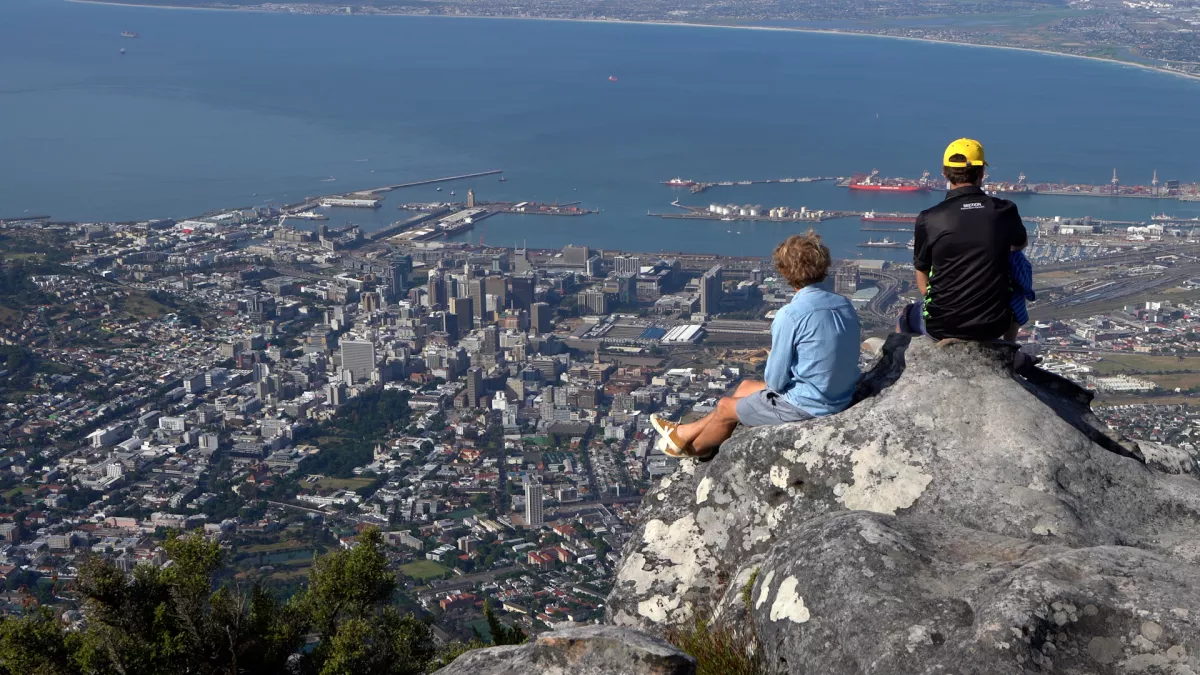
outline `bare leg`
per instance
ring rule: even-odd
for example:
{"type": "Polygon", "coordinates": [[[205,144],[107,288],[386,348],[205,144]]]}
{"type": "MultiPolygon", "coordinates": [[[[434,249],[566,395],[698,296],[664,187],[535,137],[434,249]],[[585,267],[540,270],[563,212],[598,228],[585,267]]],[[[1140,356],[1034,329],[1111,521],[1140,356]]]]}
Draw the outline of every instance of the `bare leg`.
{"type": "Polygon", "coordinates": [[[722,404],[729,402],[728,406],[734,423],[716,445],[729,437],[737,423],[736,413],[734,409],[737,400],[753,394],[766,388],[765,382],[754,380],[743,380],[736,388],[731,396],[720,399],[716,410],[702,418],[691,423],[681,425],[677,428],[676,432],[681,440],[692,443],[694,447],[700,448],[696,444],[711,422],[715,420],[722,408],[722,404]]]}
{"type": "Polygon", "coordinates": [[[1002,336],[1003,340],[1010,342],[1015,342],[1020,329],[1020,324],[1014,321],[1013,321],[1007,331],[1002,336]]]}
{"type": "Polygon", "coordinates": [[[708,421],[697,438],[692,441],[693,448],[698,451],[703,452],[717,449],[723,442],[731,437],[739,423],[736,413],[736,398],[724,398],[719,401],[716,409],[707,417],[708,421]]]}

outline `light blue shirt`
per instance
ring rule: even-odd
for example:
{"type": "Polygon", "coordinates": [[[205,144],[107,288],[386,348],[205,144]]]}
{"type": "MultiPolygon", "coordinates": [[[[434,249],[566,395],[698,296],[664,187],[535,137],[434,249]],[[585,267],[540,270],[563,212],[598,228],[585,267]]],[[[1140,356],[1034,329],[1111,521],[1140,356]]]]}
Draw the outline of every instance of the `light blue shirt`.
{"type": "Polygon", "coordinates": [[[815,286],[808,286],[797,291],[791,301],[777,312],[772,324],[772,348],[765,368],[764,379],[768,388],[782,395],[785,400],[817,417],[840,412],[849,406],[859,377],[860,325],[856,312],[848,299],[815,286]]]}

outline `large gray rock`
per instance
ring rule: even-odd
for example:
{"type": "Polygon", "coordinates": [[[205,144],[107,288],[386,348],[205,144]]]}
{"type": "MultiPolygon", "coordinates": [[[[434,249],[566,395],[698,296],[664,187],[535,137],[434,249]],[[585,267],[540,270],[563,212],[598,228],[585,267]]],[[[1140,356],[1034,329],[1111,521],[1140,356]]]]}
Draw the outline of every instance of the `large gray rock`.
{"type": "Polygon", "coordinates": [[[930,339],[894,336],[860,384],[860,402],[839,415],[796,424],[742,431],[709,463],[686,461],[648,494],[607,604],[608,622],[657,631],[700,614],[755,627],[768,665],[783,672],[858,673],[1030,673],[1200,672],[1200,526],[1200,488],[1191,459],[1163,447],[1145,448],[1109,436],[1089,410],[1086,392],[1044,373],[1014,376],[1010,348],[972,344],[935,345],[930,339]]]}
{"type": "Polygon", "coordinates": [[[486,648],[464,653],[448,666],[437,671],[435,675],[695,675],[697,660],[665,642],[634,630],[609,626],[583,626],[559,629],[536,636],[533,641],[523,645],[486,648]]]}

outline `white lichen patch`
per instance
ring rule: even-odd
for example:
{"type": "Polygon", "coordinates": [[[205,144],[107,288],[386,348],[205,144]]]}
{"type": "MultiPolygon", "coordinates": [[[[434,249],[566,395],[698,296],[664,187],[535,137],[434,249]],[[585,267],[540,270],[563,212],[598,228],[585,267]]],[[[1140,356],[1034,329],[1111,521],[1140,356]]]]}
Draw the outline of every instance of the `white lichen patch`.
{"type": "Polygon", "coordinates": [[[802,598],[797,592],[798,580],[793,576],[789,576],[781,583],[774,602],[771,607],[769,615],[770,621],[775,622],[785,618],[797,623],[806,623],[810,618],[810,613],[802,598]]]}
{"type": "Polygon", "coordinates": [[[896,450],[884,456],[880,451],[878,442],[874,441],[851,454],[853,482],[839,498],[848,509],[863,510],[892,515],[898,510],[912,506],[921,495],[932,480],[932,476],[921,471],[919,467],[909,463],[912,457],[908,452],[896,450]]]}
{"type": "Polygon", "coordinates": [[[673,482],[669,476],[665,476],[660,482],[660,488],[665,490],[671,486],[673,482]]]}
{"type": "Polygon", "coordinates": [[[711,489],[713,482],[711,478],[706,476],[706,477],[702,479],[697,487],[696,494],[696,505],[703,504],[708,498],[710,489],[711,489]]]}
{"type": "Polygon", "coordinates": [[[773,486],[784,490],[787,486],[790,472],[788,467],[780,465],[773,465],[770,470],[770,481],[773,486]]]}
{"type": "Polygon", "coordinates": [[[638,603],[638,613],[656,623],[661,623],[666,619],[669,612],[677,608],[680,602],[678,597],[667,598],[661,595],[656,595],[646,600],[638,603]]]}
{"type": "MultiPolygon", "coordinates": [[[[617,575],[617,584],[632,584],[636,595],[644,597],[650,592],[663,593],[669,591],[672,597],[677,598],[686,594],[697,579],[705,580],[713,578],[715,574],[705,538],[698,529],[694,516],[689,514],[669,524],[657,519],[646,522],[642,546],[628,556],[617,575]]],[[[644,607],[639,603],[639,613],[652,621],[659,622],[665,620],[670,612],[678,607],[678,602],[663,601],[655,603],[648,600],[644,607]]]]}
{"type": "Polygon", "coordinates": [[[774,570],[769,570],[766,574],[761,583],[760,592],[759,596],[755,604],[755,609],[759,609],[768,599],[770,592],[770,586],[773,580],[775,574],[774,570]]]}
{"type": "Polygon", "coordinates": [[[718,550],[724,550],[728,544],[730,533],[734,531],[727,521],[735,521],[735,516],[727,510],[718,509],[710,507],[703,507],[696,513],[696,523],[702,531],[706,542],[712,547],[718,550]]]}

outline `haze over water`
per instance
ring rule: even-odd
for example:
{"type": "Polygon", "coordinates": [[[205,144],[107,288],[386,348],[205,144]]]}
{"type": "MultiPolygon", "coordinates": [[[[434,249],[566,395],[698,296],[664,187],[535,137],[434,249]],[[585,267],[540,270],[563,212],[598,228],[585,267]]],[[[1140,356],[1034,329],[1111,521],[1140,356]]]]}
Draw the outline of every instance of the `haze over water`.
{"type": "MultiPolygon", "coordinates": [[[[301,197],[492,169],[505,169],[505,184],[492,177],[394,192],[379,212],[343,214],[373,229],[402,217],[395,204],[458,197],[473,186],[481,199],[580,202],[603,213],[583,218],[498,216],[464,237],[493,244],[553,247],[574,243],[610,248],[762,255],[801,225],[648,219],[645,211],[672,212],[670,201],[914,212],[937,200],[939,195],[855,195],[826,183],[720,188],[695,196],[657,184],[674,176],[712,181],[880,172],[913,177],[937,169],[941,148],[952,138],[967,134],[985,141],[995,178],[1104,183],[1116,166],[1124,182],[1147,183],[1154,168],[1161,179],[1200,180],[1200,127],[1185,116],[1200,108],[1200,82],[1123,66],[1032,53],[859,37],[725,29],[535,21],[401,17],[305,16],[98,6],[51,0],[4,0],[0,5],[0,217],[40,212],[60,219],[105,220],[192,216],[218,208],[295,201],[301,197]],[[122,30],[138,31],[140,39],[121,39],[122,30]]],[[[1023,214],[1144,220],[1157,210],[1188,217],[1200,215],[1200,202],[1030,196],[1019,201],[1023,214]]],[[[837,255],[880,254],[853,246],[866,238],[855,219],[818,226],[837,255]]]]}

